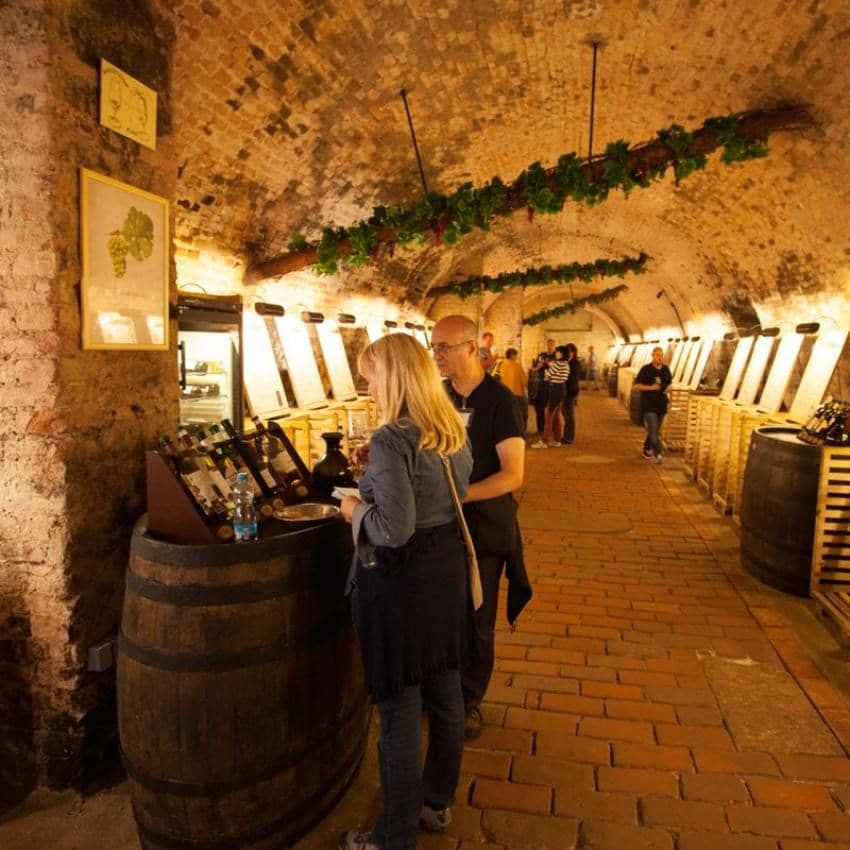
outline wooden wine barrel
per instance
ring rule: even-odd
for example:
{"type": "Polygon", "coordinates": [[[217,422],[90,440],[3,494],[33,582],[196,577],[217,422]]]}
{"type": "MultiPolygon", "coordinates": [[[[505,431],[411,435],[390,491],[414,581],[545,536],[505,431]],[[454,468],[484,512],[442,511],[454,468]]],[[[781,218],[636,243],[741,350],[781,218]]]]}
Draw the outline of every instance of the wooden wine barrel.
{"type": "Polygon", "coordinates": [[[803,443],[796,436],[798,429],[780,426],[763,426],[753,431],[744,477],[741,508],[741,547],[742,563],[749,572],[777,589],[804,597],[809,593],[819,472],[820,448],[803,443]]]}
{"type": "Polygon", "coordinates": [[[608,390],[609,396],[615,398],[617,397],[618,383],[617,372],[618,374],[618,366],[614,365],[609,368],[608,375],[608,390]]]}
{"type": "Polygon", "coordinates": [[[134,531],[118,648],[118,714],[122,755],[130,783],[132,803],[143,850],[261,850],[288,846],[326,814],[350,784],[360,764],[366,746],[371,710],[344,585],[352,550],[350,529],[339,519],[284,535],[250,543],[186,546],[165,543],[148,536],[143,519],[134,531]]]}
{"type": "Polygon", "coordinates": [[[631,423],[636,425],[643,426],[642,403],[642,391],[632,388],[630,395],[629,413],[631,423]]]}

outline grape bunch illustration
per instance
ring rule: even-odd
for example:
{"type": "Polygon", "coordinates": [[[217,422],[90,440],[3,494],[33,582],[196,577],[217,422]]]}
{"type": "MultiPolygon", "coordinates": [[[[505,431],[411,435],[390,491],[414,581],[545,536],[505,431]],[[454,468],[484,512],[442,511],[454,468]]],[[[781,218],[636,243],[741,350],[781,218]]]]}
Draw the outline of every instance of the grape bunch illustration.
{"type": "Polygon", "coordinates": [[[115,278],[123,278],[127,270],[127,258],[128,254],[140,262],[151,256],[153,249],[153,222],[150,217],[133,206],[129,211],[121,229],[113,231],[109,234],[107,241],[107,250],[111,259],[115,278]]]}

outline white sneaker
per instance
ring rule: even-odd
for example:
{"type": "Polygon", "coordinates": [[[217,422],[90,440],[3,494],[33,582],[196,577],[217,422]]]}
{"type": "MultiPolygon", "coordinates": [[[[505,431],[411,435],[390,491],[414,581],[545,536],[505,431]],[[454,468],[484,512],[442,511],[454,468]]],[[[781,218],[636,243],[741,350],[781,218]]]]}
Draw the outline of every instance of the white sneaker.
{"type": "Polygon", "coordinates": [[[529,446],[534,449],[547,448],[547,444],[541,440],[539,440],[529,446]]]}
{"type": "Polygon", "coordinates": [[[561,446],[560,445],[560,443],[556,441],[551,441],[548,445],[548,446],[553,448],[561,446]]]}
{"type": "Polygon", "coordinates": [[[663,456],[660,452],[655,458],[657,464],[662,464],[663,462],[663,456]]]}

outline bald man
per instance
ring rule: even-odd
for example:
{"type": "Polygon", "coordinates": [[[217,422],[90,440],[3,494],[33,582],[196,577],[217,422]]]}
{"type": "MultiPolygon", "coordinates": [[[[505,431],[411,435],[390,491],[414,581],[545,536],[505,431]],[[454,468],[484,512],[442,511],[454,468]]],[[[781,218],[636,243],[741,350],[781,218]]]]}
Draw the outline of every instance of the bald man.
{"type": "Polygon", "coordinates": [[[477,552],[484,596],[483,606],[475,613],[473,659],[461,672],[466,712],[466,737],[471,740],[481,734],[482,718],[479,706],[489,684],[494,664],[495,625],[500,578],[506,566],[509,583],[508,618],[512,624],[532,595],[522,560],[521,538],[517,521],[517,504],[512,494],[523,483],[525,446],[520,410],[514,395],[484,370],[476,340],[476,324],[464,316],[449,316],[437,322],[432,331],[431,349],[441,374],[446,380],[446,389],[465,422],[473,453],[473,468],[464,507],[464,514],[477,552]]]}

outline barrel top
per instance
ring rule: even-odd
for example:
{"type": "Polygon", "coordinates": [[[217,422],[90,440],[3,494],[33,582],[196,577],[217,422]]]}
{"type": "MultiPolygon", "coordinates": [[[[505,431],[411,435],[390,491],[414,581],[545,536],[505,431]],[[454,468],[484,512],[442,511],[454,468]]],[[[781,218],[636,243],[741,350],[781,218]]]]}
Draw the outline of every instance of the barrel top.
{"type": "Polygon", "coordinates": [[[786,426],[763,426],[755,429],[755,433],[765,438],[791,444],[798,446],[802,449],[810,449],[817,452],[821,447],[806,443],[798,438],[799,428],[786,426]]]}
{"type": "Polygon", "coordinates": [[[293,531],[249,542],[194,545],[179,544],[155,538],[148,533],[147,516],[143,515],[138,521],[134,529],[131,545],[132,553],[154,562],[190,566],[194,565],[225,566],[248,561],[259,561],[306,551],[314,548],[323,539],[334,539],[347,532],[347,526],[341,517],[312,524],[293,531]]]}

